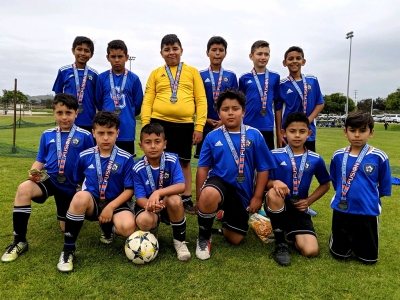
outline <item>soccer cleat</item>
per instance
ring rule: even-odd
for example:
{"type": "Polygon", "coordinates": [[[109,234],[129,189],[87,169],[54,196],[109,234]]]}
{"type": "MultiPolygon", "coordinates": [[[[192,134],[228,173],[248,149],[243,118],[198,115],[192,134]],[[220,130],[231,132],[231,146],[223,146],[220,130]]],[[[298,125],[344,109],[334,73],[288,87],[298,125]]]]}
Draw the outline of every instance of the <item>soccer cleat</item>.
{"type": "Polygon", "coordinates": [[[222,222],[223,222],[224,212],[225,211],[221,210],[217,213],[216,218],[216,220],[222,222]]]}
{"type": "Polygon", "coordinates": [[[71,272],[73,269],[73,262],[74,252],[72,251],[71,251],[66,250],[62,251],[60,256],[59,261],[57,265],[57,269],[61,272],[71,272]]]}
{"type": "Polygon", "coordinates": [[[195,207],[193,206],[193,202],[190,200],[186,200],[188,201],[184,201],[183,204],[185,212],[189,214],[194,215],[196,214],[195,207]]]}
{"type": "Polygon", "coordinates": [[[104,244],[111,244],[114,240],[114,235],[115,234],[111,233],[110,237],[106,237],[106,236],[103,232],[100,237],[100,241],[104,244]]]}
{"type": "Polygon", "coordinates": [[[18,242],[14,241],[12,244],[6,247],[7,251],[3,254],[2,259],[1,257],[2,262],[11,262],[15,260],[23,253],[28,250],[28,242],[18,242]]]}
{"type": "Polygon", "coordinates": [[[177,256],[178,260],[185,262],[187,262],[190,260],[191,256],[191,255],[186,245],[188,243],[184,241],[182,242],[175,239],[174,238],[173,243],[174,247],[177,253],[177,256]]]}
{"type": "Polygon", "coordinates": [[[211,255],[210,253],[211,249],[211,245],[212,239],[207,240],[200,236],[197,238],[196,253],[196,257],[199,259],[204,260],[209,259],[211,255]]]}
{"type": "Polygon", "coordinates": [[[311,209],[309,206],[307,211],[306,209],[306,213],[312,216],[316,216],[317,214],[317,212],[312,209],[311,209]]]}
{"type": "Polygon", "coordinates": [[[276,246],[274,252],[273,251],[270,255],[271,258],[273,256],[274,259],[279,265],[284,266],[289,266],[290,264],[289,249],[287,244],[286,243],[282,243],[277,245],[276,246]]]}

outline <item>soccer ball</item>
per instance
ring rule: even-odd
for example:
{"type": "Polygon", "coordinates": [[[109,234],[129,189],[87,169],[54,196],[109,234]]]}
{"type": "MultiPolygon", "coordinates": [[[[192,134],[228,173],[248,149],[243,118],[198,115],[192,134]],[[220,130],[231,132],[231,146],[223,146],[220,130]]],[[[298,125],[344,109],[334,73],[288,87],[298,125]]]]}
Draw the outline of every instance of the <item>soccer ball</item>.
{"type": "Polygon", "coordinates": [[[158,241],[155,236],[151,233],[146,231],[139,231],[141,230],[135,232],[126,239],[125,246],[125,251],[127,258],[135,264],[143,264],[148,263],[155,259],[158,253],[159,247],[158,241]]]}

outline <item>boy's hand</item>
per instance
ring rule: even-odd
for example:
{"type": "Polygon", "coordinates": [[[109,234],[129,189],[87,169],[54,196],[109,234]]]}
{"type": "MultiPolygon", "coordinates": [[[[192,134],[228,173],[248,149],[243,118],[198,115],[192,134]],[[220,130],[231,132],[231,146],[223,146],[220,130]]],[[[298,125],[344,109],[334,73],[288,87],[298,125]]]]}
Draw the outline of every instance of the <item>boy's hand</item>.
{"type": "Polygon", "coordinates": [[[300,200],[294,204],[296,208],[300,211],[306,211],[308,208],[309,207],[308,202],[306,199],[302,199],[300,200]]]}
{"type": "Polygon", "coordinates": [[[202,140],[203,136],[203,132],[195,130],[193,133],[192,138],[192,144],[195,145],[197,144],[202,140]]]}
{"type": "Polygon", "coordinates": [[[114,210],[110,204],[109,204],[105,206],[105,207],[102,211],[98,218],[100,223],[107,223],[112,221],[113,212],[114,210]]]}
{"type": "Polygon", "coordinates": [[[37,183],[41,182],[40,175],[41,174],[36,173],[38,174],[29,174],[29,179],[37,183]]]}
{"type": "Polygon", "coordinates": [[[148,200],[145,208],[146,210],[154,213],[158,212],[164,208],[163,202],[161,200],[160,202],[160,197],[159,190],[155,190],[151,195],[148,200]]]}
{"type": "Polygon", "coordinates": [[[273,188],[277,194],[278,195],[283,199],[290,193],[290,191],[286,184],[279,180],[274,180],[273,183],[273,188]]]}
{"type": "Polygon", "coordinates": [[[206,121],[207,124],[213,128],[215,128],[216,124],[217,126],[218,121],[210,118],[207,118],[206,121]]]}
{"type": "Polygon", "coordinates": [[[277,134],[277,147],[280,148],[286,146],[287,144],[283,136],[284,135],[282,135],[278,133],[277,134]]]}
{"type": "Polygon", "coordinates": [[[250,203],[248,207],[245,209],[250,213],[254,213],[258,212],[261,207],[262,202],[262,198],[258,197],[253,197],[250,201],[250,203]]]}

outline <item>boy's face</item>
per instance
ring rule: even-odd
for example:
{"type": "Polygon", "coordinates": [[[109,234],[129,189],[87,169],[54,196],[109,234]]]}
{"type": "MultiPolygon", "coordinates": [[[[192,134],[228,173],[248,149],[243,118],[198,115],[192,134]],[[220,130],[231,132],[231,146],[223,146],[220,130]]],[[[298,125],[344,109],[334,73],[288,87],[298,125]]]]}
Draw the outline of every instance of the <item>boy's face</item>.
{"type": "Polygon", "coordinates": [[[288,67],[290,73],[294,73],[301,72],[301,67],[305,65],[306,61],[303,57],[301,53],[296,51],[291,51],[293,52],[289,52],[286,58],[283,62],[283,66],[286,67],[288,67]]]}
{"type": "Polygon", "coordinates": [[[206,53],[210,60],[210,64],[213,65],[221,65],[226,55],[226,51],[224,45],[220,44],[212,44],[210,48],[206,53]]]}
{"type": "Polygon", "coordinates": [[[166,141],[163,134],[160,134],[160,136],[158,136],[154,133],[149,134],[145,133],[142,133],[141,137],[141,141],[139,144],[140,147],[143,151],[148,159],[156,159],[160,157],[161,157],[162,153],[166,147],[166,141]]]}
{"type": "Polygon", "coordinates": [[[121,49],[110,49],[110,53],[106,56],[108,61],[110,62],[113,72],[117,74],[122,74],[125,70],[125,63],[127,62],[129,55],[124,53],[125,52],[121,49]]]}
{"type": "Polygon", "coordinates": [[[172,45],[163,45],[161,50],[160,53],[165,62],[168,66],[177,66],[180,62],[181,57],[183,52],[183,50],[179,45],[177,42],[172,45]]]}
{"type": "Polygon", "coordinates": [[[72,52],[75,57],[75,62],[79,64],[86,65],[86,64],[90,59],[93,55],[88,44],[84,43],[80,44],[82,45],[77,45],[73,50],[72,48],[72,52]]]}
{"type": "Polygon", "coordinates": [[[93,137],[95,138],[97,146],[99,147],[100,151],[111,151],[115,144],[119,133],[119,129],[118,131],[115,126],[112,127],[102,126],[96,123],[92,130],[93,137]]]}
{"type": "Polygon", "coordinates": [[[364,146],[368,141],[369,139],[373,137],[374,130],[369,130],[371,129],[367,126],[362,127],[358,128],[354,128],[349,126],[348,127],[344,129],[344,133],[350,143],[352,148],[360,148],[364,146]]]}
{"type": "Polygon", "coordinates": [[[256,49],[255,49],[254,53],[250,54],[249,57],[251,61],[252,59],[255,68],[265,68],[267,65],[270,58],[270,48],[268,47],[260,47],[256,49]]]}
{"type": "Polygon", "coordinates": [[[229,129],[235,129],[235,130],[239,129],[244,116],[245,111],[243,109],[238,100],[228,98],[224,100],[223,101],[220,108],[218,112],[218,114],[223,124],[229,129]]]}
{"type": "Polygon", "coordinates": [[[281,131],[283,135],[287,140],[288,144],[290,145],[292,149],[302,149],[307,139],[312,133],[312,131],[308,128],[306,123],[302,122],[293,122],[289,124],[289,126],[284,130],[282,129],[281,131]]]}
{"type": "Polygon", "coordinates": [[[69,131],[73,125],[76,117],[77,117],[78,112],[73,109],[69,109],[69,108],[61,103],[57,103],[54,107],[53,110],[53,114],[57,123],[62,131],[69,131]]]}

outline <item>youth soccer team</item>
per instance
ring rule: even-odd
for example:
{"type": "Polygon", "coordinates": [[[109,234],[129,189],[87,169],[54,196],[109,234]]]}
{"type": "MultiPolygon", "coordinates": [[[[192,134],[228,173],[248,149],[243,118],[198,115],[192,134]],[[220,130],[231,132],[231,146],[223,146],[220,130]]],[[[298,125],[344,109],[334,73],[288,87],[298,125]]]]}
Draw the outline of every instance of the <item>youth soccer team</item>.
{"type": "Polygon", "coordinates": [[[60,272],[72,272],[77,239],[85,219],[99,222],[102,231],[100,242],[107,244],[112,243],[115,236],[129,237],[137,228],[157,234],[160,222],[171,225],[175,250],[180,261],[189,261],[191,257],[186,241],[186,213],[197,214],[199,228],[195,253],[198,260],[210,259],[213,221],[220,210],[223,222],[223,236],[233,245],[241,244],[247,233],[249,213],[256,213],[263,206],[272,224],[276,245],[272,256],[279,265],[290,266],[289,245],[308,258],[318,255],[317,237],[308,208],[329,190],[331,182],[336,192],[331,201],[333,213],[329,247],[333,258],[344,260],[353,255],[363,263],[374,264],[378,259],[378,217],[381,211],[381,197],[391,195],[389,159],[384,152],[367,144],[374,132],[374,123],[371,115],[360,112],[351,113],[346,120],[344,133],[350,145],[333,153],[329,173],[321,156],[316,153],[316,129],[314,119],[324,107],[324,100],[316,77],[302,74],[301,69],[306,63],[303,50],[295,45],[284,53],[283,65],[288,68],[289,75],[283,78],[266,67],[270,57],[270,44],[265,41],[255,41],[248,56],[253,63],[251,71],[242,75],[238,81],[234,72],[224,69],[222,63],[227,53],[227,43],[222,37],[214,36],[208,41],[206,53],[210,60],[210,66],[201,72],[181,61],[183,49],[178,36],[171,34],[162,37],[160,53],[166,64],[150,72],[144,95],[138,76],[124,68],[129,57],[127,47],[122,40],[111,41],[107,48],[107,58],[112,68],[100,74],[86,64],[94,54],[94,43],[87,37],[76,37],[71,48],[76,62],[60,68],[53,89],[56,94],[53,104],[53,111],[58,127],[43,131],[37,157],[31,168],[28,180],[19,185],[14,202],[13,217],[14,240],[2,257],[2,262],[11,262],[28,250],[27,231],[32,202],[44,203],[48,197],[54,196],[61,228],[64,232],[64,244],[57,267],[60,272]],[[191,167],[192,145],[197,145],[195,157],[199,158],[196,176],[196,203],[194,207],[191,192],[191,167]],[[135,117],[140,114],[142,121],[139,145],[145,155],[134,163],[135,149],[135,117]],[[318,180],[318,188],[309,191],[313,175],[318,180]],[[276,148],[274,142],[274,127],[276,131],[276,148]]]}

